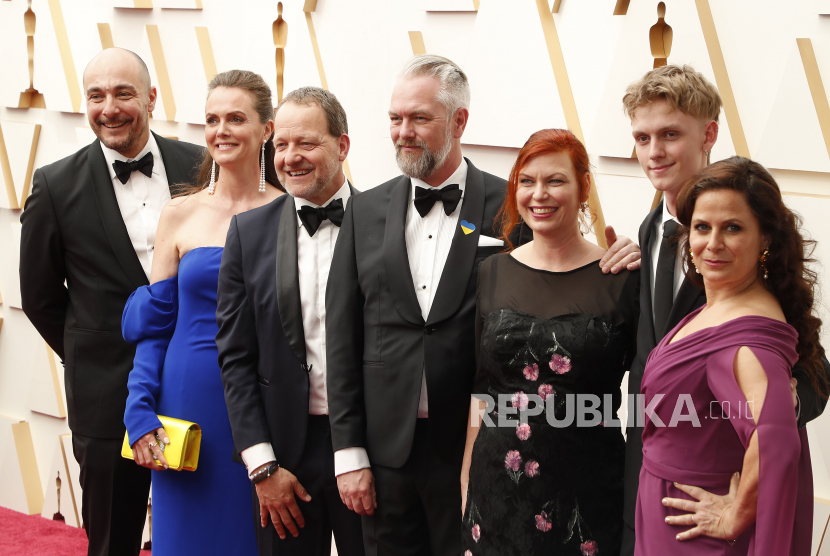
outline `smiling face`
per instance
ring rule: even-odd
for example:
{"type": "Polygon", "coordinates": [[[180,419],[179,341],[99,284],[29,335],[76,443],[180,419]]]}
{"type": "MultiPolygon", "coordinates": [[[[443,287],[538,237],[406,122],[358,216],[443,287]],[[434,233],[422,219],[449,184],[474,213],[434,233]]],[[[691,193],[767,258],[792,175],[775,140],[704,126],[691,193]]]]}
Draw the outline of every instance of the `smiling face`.
{"type": "Polygon", "coordinates": [[[154,109],[156,97],[156,89],[149,86],[149,80],[133,54],[124,50],[114,48],[105,50],[89,63],[84,74],[84,86],[87,103],[87,113],[90,126],[98,138],[106,147],[116,151],[128,158],[134,158],[145,146],[150,134],[148,123],[149,113],[154,109]]]}
{"type": "Polygon", "coordinates": [[[329,132],[324,110],[315,104],[305,105],[287,101],[279,109],[275,117],[275,166],[281,182],[292,196],[305,199],[321,206],[333,196],[346,180],[342,170],[342,162],[346,159],[349,148],[349,137],[344,134],[339,137],[333,137],[329,132]]]}
{"type": "Polygon", "coordinates": [[[247,166],[258,168],[261,147],[271,134],[273,122],[261,123],[250,93],[240,88],[217,87],[210,93],[206,103],[205,130],[205,139],[211,157],[222,169],[247,166]]]}
{"type": "Polygon", "coordinates": [[[713,121],[707,123],[687,113],[673,109],[665,99],[658,98],[638,108],[631,119],[632,129],[637,157],[646,175],[656,190],[664,192],[671,214],[675,214],[674,203],[679,190],[686,181],[707,165],[707,151],[710,151],[717,138],[717,123],[713,121]]]}
{"type": "Polygon", "coordinates": [[[580,184],[590,180],[589,173],[578,177],[567,151],[538,155],[528,160],[520,170],[518,176],[518,186],[516,191],[517,207],[520,216],[534,232],[534,236],[550,237],[560,234],[579,234],[580,184]]]}
{"type": "Polygon", "coordinates": [[[759,257],[769,243],[769,239],[764,237],[757,219],[752,212],[743,194],[730,189],[706,190],[696,200],[690,227],[689,241],[694,263],[708,286],[725,287],[733,287],[754,281],[758,277],[759,257]]]}
{"type": "Polygon", "coordinates": [[[456,122],[448,120],[447,110],[437,98],[440,88],[438,79],[427,76],[399,79],[393,92],[389,113],[391,137],[396,149],[396,160],[400,169],[405,175],[425,181],[438,172],[449,162],[455,168],[460,162],[460,143],[457,156],[452,156],[456,142],[453,141],[456,122]]]}

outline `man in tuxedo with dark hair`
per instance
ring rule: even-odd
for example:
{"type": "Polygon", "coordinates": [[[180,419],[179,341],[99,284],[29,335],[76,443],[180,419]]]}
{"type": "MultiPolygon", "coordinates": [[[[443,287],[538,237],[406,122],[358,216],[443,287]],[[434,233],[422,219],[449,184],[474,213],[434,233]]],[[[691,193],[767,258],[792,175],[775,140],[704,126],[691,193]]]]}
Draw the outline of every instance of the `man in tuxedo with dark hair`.
{"type": "MultiPolygon", "coordinates": [[[[639,231],[639,240],[642,251],[640,315],[637,337],[637,353],[630,370],[628,382],[629,395],[639,395],[646,363],[652,350],[686,316],[706,303],[705,291],[686,279],[682,261],[683,255],[672,240],[679,226],[676,216],[676,200],[683,184],[708,165],[711,151],[718,137],[718,123],[722,102],[716,87],[690,66],[667,65],[653,70],[629,86],[623,99],[624,110],[630,118],[637,157],[645,173],[657,191],[662,193],[662,199],[643,221],[639,231]]],[[[633,556],[635,545],[635,515],[640,472],[643,460],[642,428],[630,415],[627,429],[624,498],[623,556],[633,556]]],[[[800,428],[823,412],[827,401],[816,393],[802,369],[796,364],[791,382],[800,428]]],[[[629,415],[643,413],[643,407],[628,407],[629,415]]],[[[825,372],[830,373],[830,364],[824,358],[825,372]]]]}
{"type": "Polygon", "coordinates": [[[233,217],[221,263],[217,299],[217,345],[234,444],[252,479],[252,500],[260,556],[330,556],[333,532],[340,556],[363,556],[359,517],[348,510],[338,495],[328,414],[325,299],[331,259],[345,207],[356,192],[346,179],[342,167],[350,147],[346,114],[334,95],[321,88],[305,87],[289,93],[278,106],[275,115],[275,166],[280,180],[289,193],[264,206],[233,217]]]}
{"type": "MultiPolygon", "coordinates": [[[[363,193],[349,203],[335,250],[327,296],[327,341],[329,406],[338,487],[347,506],[363,516],[364,541],[368,554],[389,555],[461,554],[460,520],[461,516],[460,475],[475,367],[474,319],[478,265],[487,257],[505,249],[495,218],[504,199],[507,181],[482,171],[461,155],[461,138],[467,124],[470,90],[466,75],[454,62],[437,56],[425,55],[409,60],[397,81],[389,111],[391,135],[402,175],[363,193]]],[[[617,247],[608,268],[639,258],[636,246],[617,247]]],[[[530,238],[515,237],[512,242],[517,245],[530,238]]]]}
{"type": "Polygon", "coordinates": [[[30,321],[64,362],[69,424],[73,434],[73,452],[80,466],[80,483],[83,491],[82,518],[89,541],[89,556],[139,555],[150,484],[150,471],[122,458],[120,452],[125,430],[123,419],[127,395],[127,377],[133,365],[134,347],[121,338],[121,317],[128,296],[139,287],[149,283],[156,229],[162,207],[171,196],[171,186],[193,180],[203,151],[195,145],[164,139],[151,132],[148,123],[157,95],[144,62],[131,51],[111,47],[98,55],[88,65],[83,76],[89,122],[98,139],[69,157],[35,170],[32,191],[22,214],[20,278],[23,309],[30,321]]]}

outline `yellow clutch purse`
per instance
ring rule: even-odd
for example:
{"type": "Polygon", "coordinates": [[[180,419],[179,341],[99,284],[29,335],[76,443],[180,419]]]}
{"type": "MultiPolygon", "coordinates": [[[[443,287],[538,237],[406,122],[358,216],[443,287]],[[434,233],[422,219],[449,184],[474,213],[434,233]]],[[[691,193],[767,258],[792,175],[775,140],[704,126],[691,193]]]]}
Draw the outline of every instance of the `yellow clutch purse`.
{"type": "MultiPolygon", "coordinates": [[[[168,463],[170,469],[178,471],[184,470],[193,471],[197,469],[201,440],[201,430],[198,424],[169,417],[158,416],[171,442],[164,449],[164,456],[168,463]]],[[[121,452],[122,457],[129,459],[134,459],[128,435],[125,434],[121,452]]]]}

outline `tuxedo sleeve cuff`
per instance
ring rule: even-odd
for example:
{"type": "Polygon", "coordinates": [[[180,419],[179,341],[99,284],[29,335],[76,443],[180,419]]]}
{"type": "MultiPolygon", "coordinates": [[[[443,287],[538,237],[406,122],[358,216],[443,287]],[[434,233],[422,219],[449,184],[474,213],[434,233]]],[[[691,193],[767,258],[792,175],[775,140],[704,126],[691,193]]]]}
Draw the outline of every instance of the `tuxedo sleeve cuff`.
{"type": "Polygon", "coordinates": [[[334,453],[334,459],[335,475],[337,476],[354,471],[370,467],[370,462],[365,448],[361,447],[352,447],[339,450],[334,453]]]}
{"type": "Polygon", "coordinates": [[[270,443],[264,442],[252,446],[239,452],[246,466],[249,477],[259,467],[265,464],[276,460],[273,449],[270,443]]]}

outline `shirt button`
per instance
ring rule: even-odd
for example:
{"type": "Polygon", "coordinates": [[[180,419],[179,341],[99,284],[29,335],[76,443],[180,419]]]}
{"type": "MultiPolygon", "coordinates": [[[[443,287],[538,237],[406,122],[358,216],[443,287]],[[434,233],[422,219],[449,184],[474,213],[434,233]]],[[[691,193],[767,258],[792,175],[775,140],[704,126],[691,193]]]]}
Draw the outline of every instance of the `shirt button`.
{"type": "Polygon", "coordinates": [[[424,285],[423,284],[422,289],[426,289],[426,285],[424,285]]]}
{"type": "Polygon", "coordinates": [[[432,239],[432,237],[434,236],[430,235],[429,234],[428,239],[432,239]]]}

